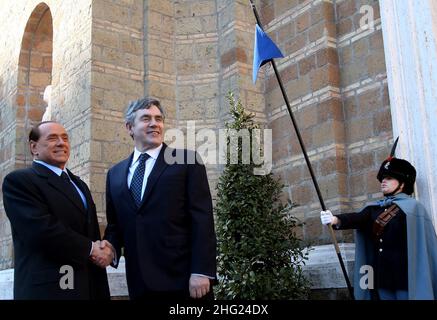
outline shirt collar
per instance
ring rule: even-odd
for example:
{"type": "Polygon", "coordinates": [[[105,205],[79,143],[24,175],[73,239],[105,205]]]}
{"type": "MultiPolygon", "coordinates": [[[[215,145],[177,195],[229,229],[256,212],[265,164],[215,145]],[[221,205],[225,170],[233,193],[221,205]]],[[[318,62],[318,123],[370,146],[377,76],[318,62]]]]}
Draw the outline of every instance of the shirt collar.
{"type": "MultiPolygon", "coordinates": [[[[157,159],[161,150],[163,146],[162,142],[159,146],[153,149],[150,149],[143,153],[147,153],[149,156],[155,160],[157,159]]],[[[136,163],[142,153],[139,151],[135,146],[134,153],[132,161],[132,164],[136,163]]]]}
{"type": "Polygon", "coordinates": [[[41,160],[32,160],[35,162],[44,166],[52,171],[59,176],[61,176],[62,172],[66,172],[68,176],[68,173],[64,167],[64,170],[63,170],[58,167],[51,165],[41,160]]]}

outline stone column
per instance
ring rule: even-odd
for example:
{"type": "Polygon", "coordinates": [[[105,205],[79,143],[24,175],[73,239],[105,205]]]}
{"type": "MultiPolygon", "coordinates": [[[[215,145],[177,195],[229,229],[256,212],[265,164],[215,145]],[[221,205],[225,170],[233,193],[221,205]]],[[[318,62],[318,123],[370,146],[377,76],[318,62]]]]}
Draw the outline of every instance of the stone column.
{"type": "Polygon", "coordinates": [[[437,4],[432,0],[402,1],[386,0],[380,2],[384,42],[391,107],[394,137],[401,136],[396,156],[407,159],[417,168],[416,198],[422,202],[429,211],[433,218],[434,226],[436,226],[437,216],[437,183],[434,178],[437,167],[437,146],[435,142],[437,138],[437,114],[436,109],[437,97],[437,4]]]}

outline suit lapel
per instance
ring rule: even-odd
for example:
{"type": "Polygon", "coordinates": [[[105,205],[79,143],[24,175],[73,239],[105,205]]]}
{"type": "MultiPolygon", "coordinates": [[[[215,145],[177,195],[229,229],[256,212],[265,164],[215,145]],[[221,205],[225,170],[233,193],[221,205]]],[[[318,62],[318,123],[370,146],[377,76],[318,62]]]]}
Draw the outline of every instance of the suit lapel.
{"type": "Polygon", "coordinates": [[[67,169],[69,175],[72,181],[76,184],[83,194],[84,195],[87,206],[87,207],[85,210],[85,212],[89,212],[89,210],[91,207],[91,203],[93,203],[91,194],[85,184],[79,177],[74,175],[71,171],[67,169]]]}
{"type": "Polygon", "coordinates": [[[100,240],[100,234],[98,228],[98,223],[94,203],[92,199],[92,196],[89,189],[83,181],[79,177],[74,175],[71,171],[67,169],[69,175],[72,181],[76,184],[83,194],[87,205],[85,211],[86,221],[87,229],[86,227],[87,236],[94,240],[100,240]]]}
{"type": "Polygon", "coordinates": [[[167,144],[163,144],[163,146],[159,154],[155,164],[148,178],[145,192],[144,193],[141,204],[139,210],[147,201],[147,200],[151,193],[154,186],[165,169],[168,165],[165,161],[164,158],[165,149],[167,148],[167,144]]]}
{"type": "Polygon", "coordinates": [[[84,206],[80,198],[79,194],[77,194],[77,197],[70,193],[66,190],[64,184],[59,176],[57,176],[54,172],[40,164],[33,162],[32,167],[38,174],[47,178],[49,184],[60,192],[64,195],[79,209],[82,214],[86,214],[84,206]]]}
{"type": "Polygon", "coordinates": [[[127,179],[129,172],[129,168],[131,164],[133,157],[133,153],[132,153],[129,158],[128,158],[122,163],[121,164],[119,169],[115,172],[114,171],[115,177],[115,182],[114,186],[119,190],[121,190],[121,195],[120,199],[125,199],[127,203],[131,206],[132,209],[136,211],[137,209],[135,202],[130,191],[128,187],[127,180],[127,179]]]}

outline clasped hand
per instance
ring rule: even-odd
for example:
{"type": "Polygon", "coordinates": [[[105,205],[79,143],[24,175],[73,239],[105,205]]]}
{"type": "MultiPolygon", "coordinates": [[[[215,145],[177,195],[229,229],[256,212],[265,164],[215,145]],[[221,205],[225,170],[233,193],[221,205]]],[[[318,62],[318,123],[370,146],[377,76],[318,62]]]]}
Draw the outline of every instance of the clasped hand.
{"type": "Polygon", "coordinates": [[[93,246],[90,258],[93,263],[102,268],[105,268],[113,262],[115,256],[115,252],[113,246],[106,240],[101,241],[97,240],[99,241],[93,242],[93,246]]]}

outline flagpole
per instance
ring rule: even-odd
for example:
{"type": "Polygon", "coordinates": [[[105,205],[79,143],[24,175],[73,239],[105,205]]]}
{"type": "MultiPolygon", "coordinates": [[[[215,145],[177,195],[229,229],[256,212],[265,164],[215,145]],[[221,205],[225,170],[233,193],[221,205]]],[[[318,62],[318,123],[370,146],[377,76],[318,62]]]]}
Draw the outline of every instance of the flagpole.
{"type": "MultiPolygon", "coordinates": [[[[313,169],[306,151],[306,149],[298,127],[296,121],[292,112],[287,94],[285,90],[274,60],[270,59],[272,66],[278,82],[282,94],[284,99],[299,142],[301,148],[315,188],[322,210],[325,211],[327,210],[315,176],[313,169]]],[[[328,228],[330,232],[340,265],[350,294],[352,300],[355,300],[352,287],[348,276],[345,267],[338,244],[338,243],[331,224],[328,224],[328,228]]],[[[258,26],[264,31],[263,27],[260,20],[257,10],[252,0],[249,0],[255,16],[258,26]]]]}

